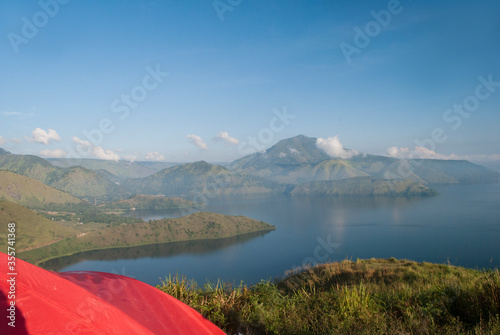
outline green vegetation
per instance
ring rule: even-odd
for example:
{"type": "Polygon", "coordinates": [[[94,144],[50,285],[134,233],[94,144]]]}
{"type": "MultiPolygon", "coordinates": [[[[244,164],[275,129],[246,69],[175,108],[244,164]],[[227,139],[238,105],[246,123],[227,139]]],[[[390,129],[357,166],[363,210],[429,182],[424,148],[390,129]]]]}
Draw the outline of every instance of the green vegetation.
{"type": "Polygon", "coordinates": [[[59,224],[50,220],[39,214],[20,205],[10,202],[0,201],[0,227],[3,227],[0,231],[0,246],[5,246],[7,242],[7,224],[11,222],[16,223],[16,251],[23,250],[30,248],[35,248],[62,240],[68,238],[76,236],[79,232],[76,230],[59,224]]]}
{"type": "Polygon", "coordinates": [[[116,161],[93,159],[79,159],[76,161],[72,159],[60,158],[47,159],[49,162],[56,166],[63,168],[67,168],[73,166],[80,166],[98,173],[104,170],[112,175],[108,176],[114,180],[121,181],[130,178],[143,178],[153,174],[163,169],[174,165],[173,163],[159,162],[132,162],[120,160],[121,161],[116,161]]]}
{"type": "Polygon", "coordinates": [[[108,211],[113,210],[127,211],[131,210],[148,209],[152,210],[176,208],[180,208],[201,207],[206,205],[202,203],[197,203],[178,197],[167,197],[160,195],[157,196],[153,195],[133,195],[126,199],[112,203],[108,203],[98,206],[99,209],[108,211]]]}
{"type": "Polygon", "coordinates": [[[81,200],[67,193],[60,191],[31,178],[10,172],[6,171],[0,171],[0,200],[15,202],[15,203],[32,208],[40,208],[52,205],[65,204],[77,204],[82,202],[81,200]]]}
{"type": "Polygon", "coordinates": [[[414,182],[410,180],[388,180],[369,177],[357,177],[341,180],[330,180],[310,182],[295,187],[290,193],[292,196],[430,196],[437,195],[437,192],[419,183],[414,182]]]}
{"type": "Polygon", "coordinates": [[[0,157],[0,170],[13,172],[39,181],[47,185],[66,192],[74,196],[83,198],[90,197],[89,200],[100,199],[107,200],[117,198],[122,193],[118,185],[100,176],[94,172],[79,166],[66,168],[61,168],[54,166],[47,161],[37,156],[29,155],[2,154],[0,157]]]}
{"type": "Polygon", "coordinates": [[[104,228],[83,233],[76,237],[65,239],[40,248],[35,249],[19,254],[19,258],[32,263],[39,263],[57,257],[74,254],[83,251],[125,247],[180,241],[223,238],[261,231],[274,231],[275,227],[263,222],[241,216],[232,216],[201,212],[175,219],[151,220],[147,222],[142,222],[130,224],[122,224],[118,226],[104,228]]]}
{"type": "Polygon", "coordinates": [[[122,184],[123,189],[131,193],[154,194],[160,195],[196,197],[200,197],[202,200],[204,196],[210,197],[221,195],[248,194],[278,194],[283,193],[285,189],[285,185],[274,182],[255,176],[233,172],[224,167],[217,165],[213,165],[203,161],[179,165],[165,169],[151,176],[140,179],[129,179],[122,184]]]}
{"type": "Polygon", "coordinates": [[[302,271],[291,271],[285,279],[275,283],[265,281],[250,287],[241,284],[237,286],[229,283],[205,284],[203,289],[194,282],[181,277],[168,277],[158,288],[188,304],[216,324],[228,334],[365,334],[500,334],[500,274],[498,270],[477,271],[453,266],[392,259],[387,260],[377,259],[326,264],[302,271]]]}

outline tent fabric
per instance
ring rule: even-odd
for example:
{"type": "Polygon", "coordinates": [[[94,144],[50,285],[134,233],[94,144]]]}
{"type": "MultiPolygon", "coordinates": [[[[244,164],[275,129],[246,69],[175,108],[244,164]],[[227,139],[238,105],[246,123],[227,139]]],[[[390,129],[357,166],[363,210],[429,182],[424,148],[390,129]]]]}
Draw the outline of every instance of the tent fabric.
{"type": "Polygon", "coordinates": [[[9,276],[8,257],[5,253],[0,253],[0,299],[1,317],[0,334],[41,334],[45,335],[58,334],[114,334],[118,335],[131,334],[225,334],[221,330],[193,309],[175,298],[151,286],[132,278],[108,273],[84,271],[58,273],[45,270],[16,258],[15,276],[9,276]],[[15,328],[8,325],[9,307],[10,301],[12,277],[15,277],[15,328]]]}

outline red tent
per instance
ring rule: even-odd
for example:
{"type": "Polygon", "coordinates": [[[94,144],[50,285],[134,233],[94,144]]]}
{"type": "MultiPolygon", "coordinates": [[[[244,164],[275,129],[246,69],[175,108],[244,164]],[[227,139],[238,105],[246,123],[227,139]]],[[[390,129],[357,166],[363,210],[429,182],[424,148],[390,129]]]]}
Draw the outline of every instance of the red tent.
{"type": "Polygon", "coordinates": [[[0,307],[2,311],[0,322],[0,334],[39,334],[43,335],[60,334],[114,334],[118,335],[133,334],[224,334],[221,330],[190,307],[161,291],[140,281],[124,276],[98,272],[67,272],[59,273],[48,271],[18,259],[15,260],[15,264],[9,264],[7,255],[0,252],[0,307]]]}

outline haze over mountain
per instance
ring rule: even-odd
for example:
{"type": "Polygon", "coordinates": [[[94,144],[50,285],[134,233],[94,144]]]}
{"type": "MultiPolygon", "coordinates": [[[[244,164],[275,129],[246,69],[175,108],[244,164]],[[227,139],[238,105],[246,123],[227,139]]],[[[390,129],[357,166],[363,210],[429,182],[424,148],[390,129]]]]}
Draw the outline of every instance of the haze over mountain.
{"type": "MultiPolygon", "coordinates": [[[[500,174],[483,167],[464,160],[411,159],[405,160],[384,156],[362,154],[342,147],[330,139],[325,140],[299,135],[279,142],[266,150],[245,156],[230,163],[227,167],[211,164],[203,161],[172,166],[159,170],[162,167],[176,163],[154,163],[93,160],[81,160],[78,166],[69,166],[69,160],[54,160],[54,164],[65,166],[64,168],[55,166],[38,156],[10,154],[4,150],[0,151],[0,170],[6,170],[38,180],[48,185],[81,198],[115,199],[127,197],[134,194],[180,196],[203,202],[203,198],[220,195],[265,194],[292,194],[304,193],[304,187],[301,191],[291,192],[295,186],[310,182],[343,180],[353,178],[348,185],[350,190],[353,183],[359,182],[365,185],[369,182],[378,190],[393,187],[391,183],[382,183],[383,180],[407,180],[415,184],[406,184],[409,194],[420,193],[424,195],[429,193],[422,185],[496,182],[500,179],[500,174]],[[130,178],[130,176],[145,176],[140,178],[130,178]]],[[[308,193],[325,193],[325,187],[335,185],[326,183],[307,185],[308,193]],[[312,185],[319,189],[315,191],[311,189],[312,185]]],[[[352,192],[346,189],[346,193],[352,192]]]]}
{"type": "Polygon", "coordinates": [[[265,151],[252,154],[239,159],[231,163],[230,168],[235,171],[251,174],[279,182],[297,184],[311,181],[328,180],[338,180],[356,177],[368,176],[386,179],[408,179],[425,184],[474,183],[499,181],[500,174],[483,167],[464,160],[451,160],[417,159],[403,160],[391,157],[351,153],[349,158],[331,157],[317,145],[318,139],[300,135],[289,139],[281,140],[275,145],[265,151]]]}
{"type": "Polygon", "coordinates": [[[129,179],[122,184],[123,189],[129,192],[145,194],[160,194],[172,196],[206,196],[244,194],[267,194],[272,193],[276,194],[285,192],[286,185],[284,185],[255,176],[234,172],[224,167],[210,164],[203,161],[179,165],[165,169],[151,176],[140,179],[129,179]]]}
{"type": "Polygon", "coordinates": [[[66,168],[60,168],[53,165],[46,160],[34,155],[17,155],[8,153],[0,154],[0,170],[10,171],[39,181],[45,184],[66,192],[78,197],[88,197],[93,198],[108,197],[110,194],[116,196],[120,194],[120,188],[114,183],[98,175],[96,172],[77,166],[66,168]]]}

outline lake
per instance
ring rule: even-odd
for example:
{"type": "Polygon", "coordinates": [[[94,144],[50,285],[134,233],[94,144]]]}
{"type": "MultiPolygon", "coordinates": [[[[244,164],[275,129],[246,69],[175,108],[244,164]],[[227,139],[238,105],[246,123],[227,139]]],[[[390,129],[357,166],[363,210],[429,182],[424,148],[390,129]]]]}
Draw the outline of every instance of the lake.
{"type": "MultiPolygon", "coordinates": [[[[253,284],[262,280],[280,277],[287,271],[305,264],[335,260],[366,258],[403,258],[419,261],[454,264],[474,268],[487,268],[500,267],[500,183],[483,185],[460,185],[434,186],[441,195],[427,198],[299,198],[279,197],[211,199],[205,211],[234,215],[243,215],[269,223],[278,227],[275,231],[219,240],[182,242],[109,250],[87,252],[46,262],[42,267],[59,271],[81,271],[85,270],[109,272],[127,275],[152,285],[158,285],[165,276],[178,274],[195,279],[199,284],[219,279],[253,284]]],[[[162,211],[135,211],[130,214],[147,220],[183,216],[195,210],[166,210],[162,211]]]]}

